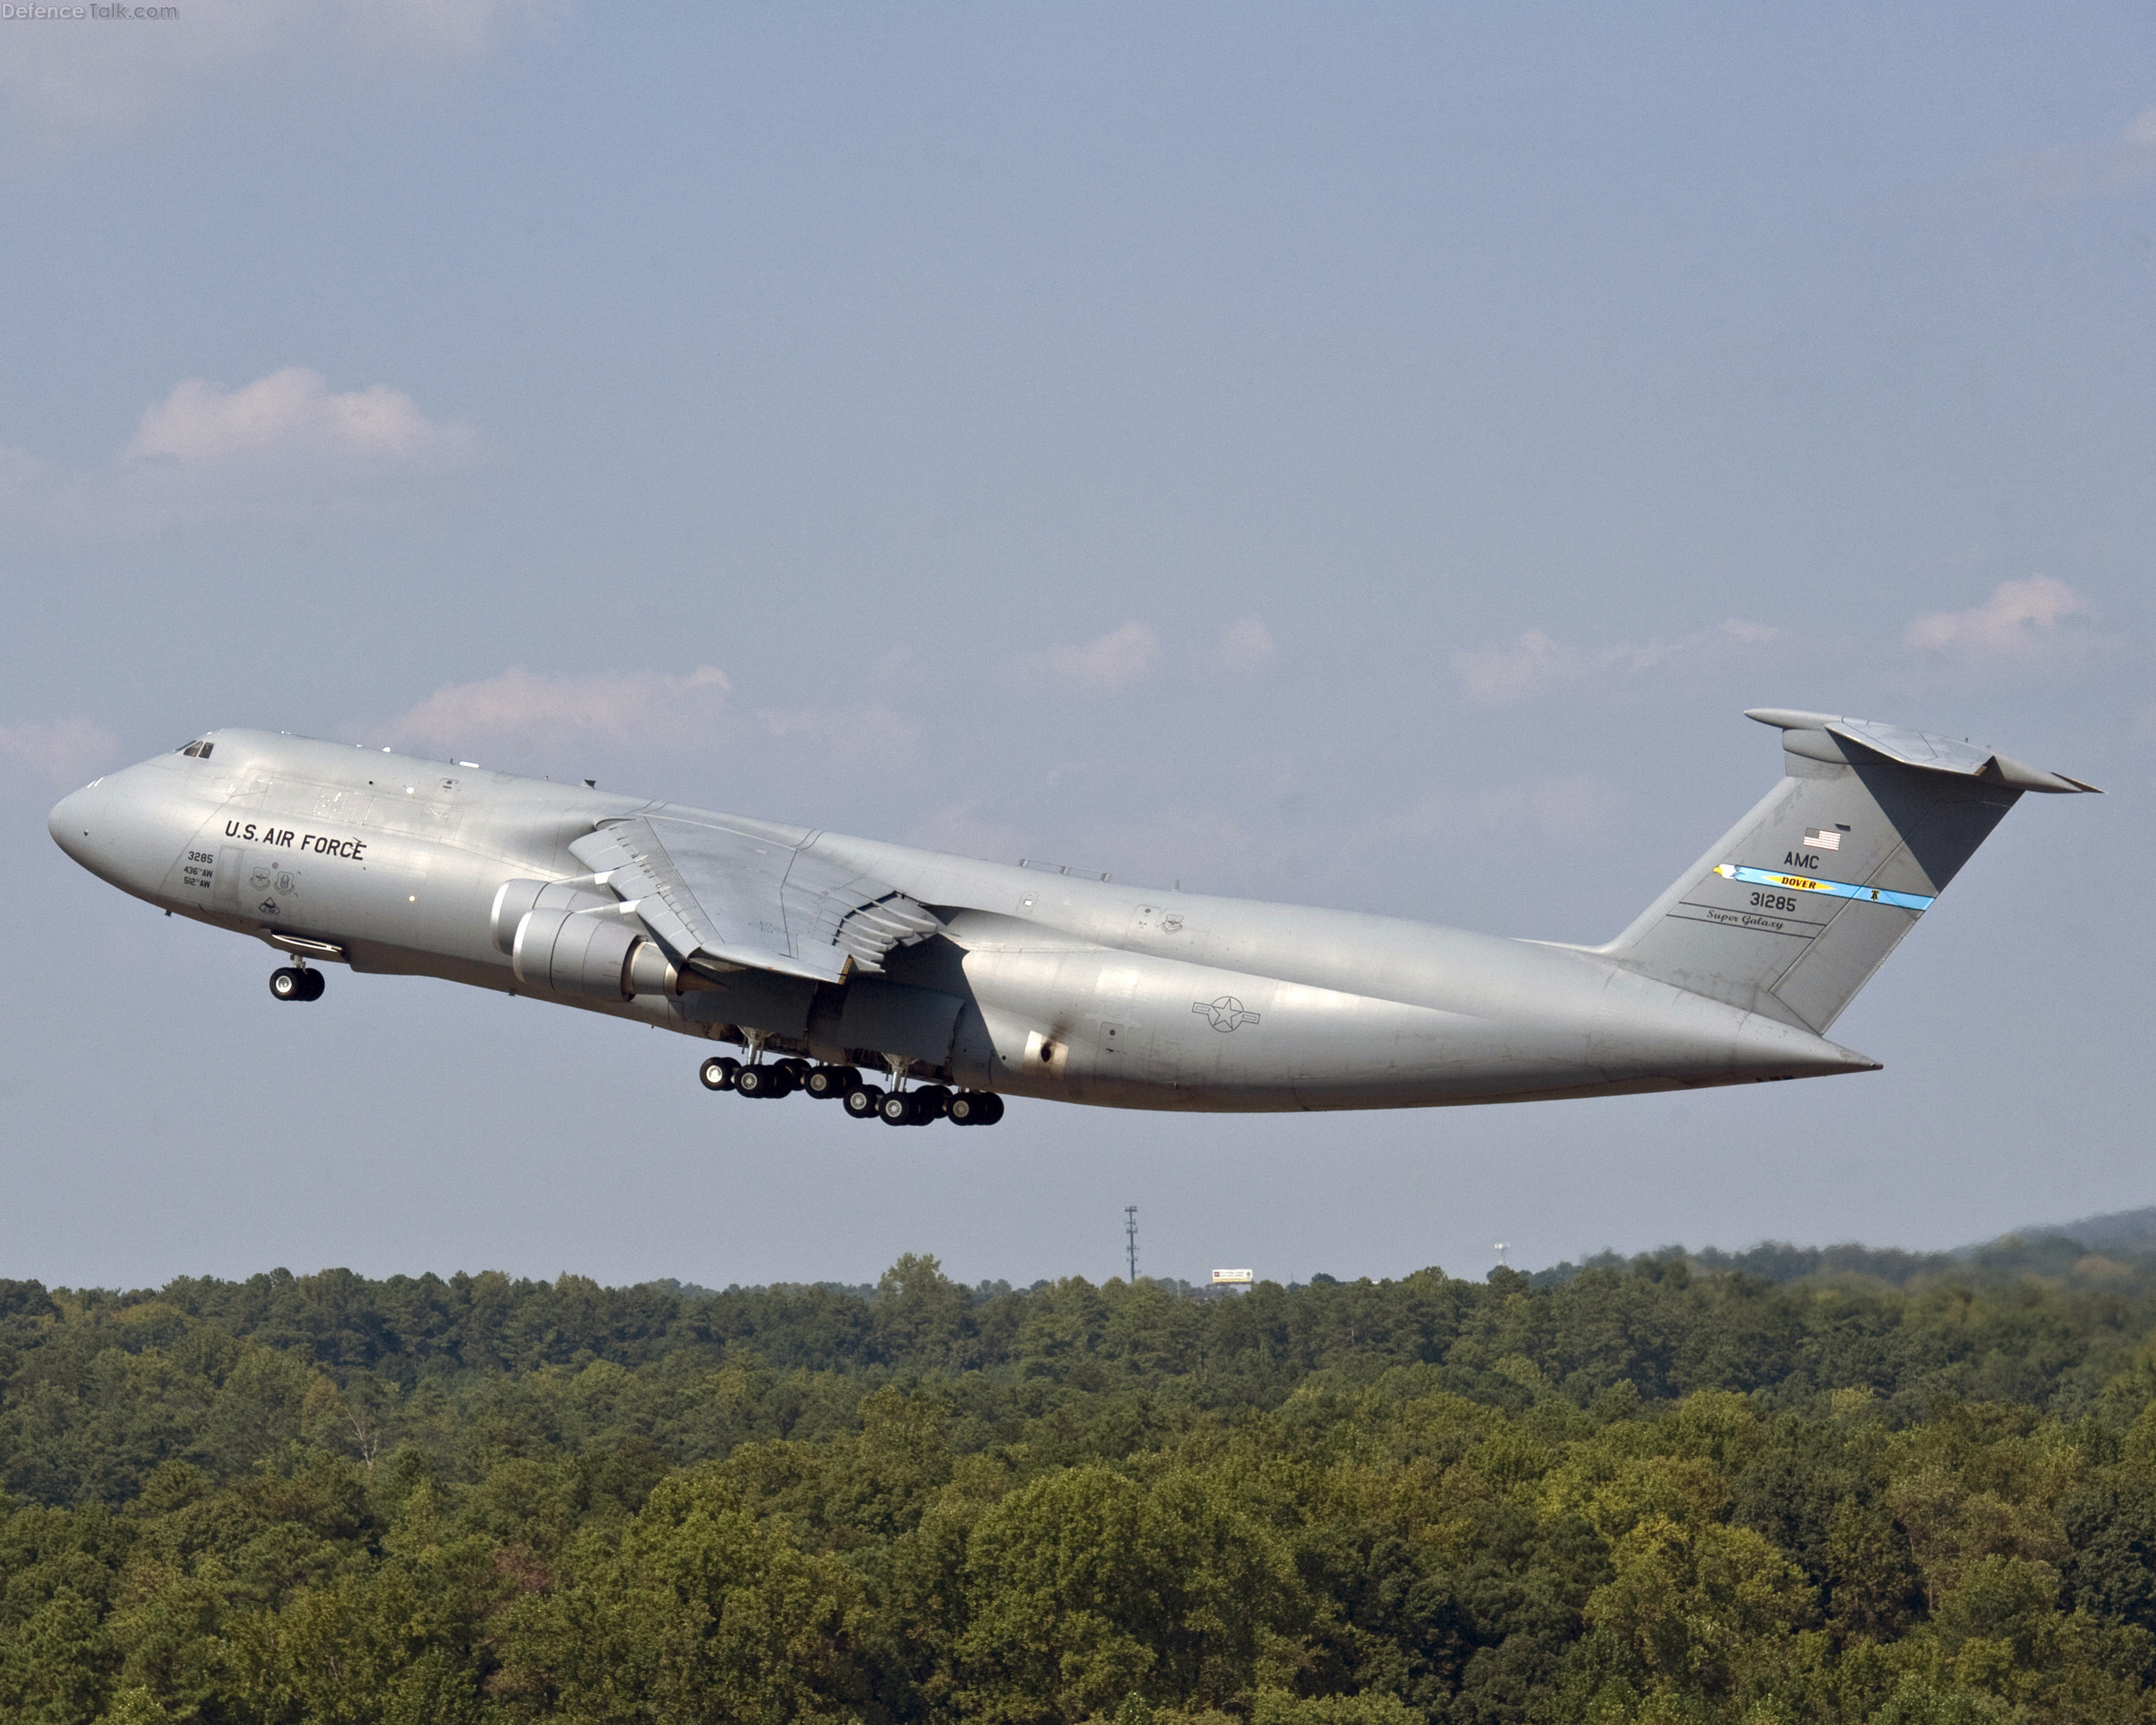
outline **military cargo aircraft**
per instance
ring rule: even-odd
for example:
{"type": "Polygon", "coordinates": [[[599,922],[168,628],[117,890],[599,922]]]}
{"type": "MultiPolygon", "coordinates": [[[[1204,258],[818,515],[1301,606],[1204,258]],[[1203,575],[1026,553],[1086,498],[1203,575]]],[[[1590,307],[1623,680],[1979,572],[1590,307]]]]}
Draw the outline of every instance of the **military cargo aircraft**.
{"type": "Polygon", "coordinates": [[[1840,1013],[2021,794],[2096,789],[1965,741],[1825,713],[1759,709],[1747,715],[1781,731],[1784,778],[1613,942],[1593,948],[1485,935],[1388,917],[1130,887],[1065,870],[989,862],[390,752],[251,730],[216,730],[66,796],[49,815],[51,836],[84,869],[172,914],[259,938],[291,959],[270,978],[278,1001],[320,999],[327,962],[360,971],[433,977],[571,1005],[738,1048],[702,1063],[707,1087],[764,1100],[800,1092],[893,1125],[994,1124],[1007,1095],[1161,1110],[1282,1110],[1418,1107],[1624,1094],[1877,1070],[1879,1063],[1825,1039],[1840,1013]]]}

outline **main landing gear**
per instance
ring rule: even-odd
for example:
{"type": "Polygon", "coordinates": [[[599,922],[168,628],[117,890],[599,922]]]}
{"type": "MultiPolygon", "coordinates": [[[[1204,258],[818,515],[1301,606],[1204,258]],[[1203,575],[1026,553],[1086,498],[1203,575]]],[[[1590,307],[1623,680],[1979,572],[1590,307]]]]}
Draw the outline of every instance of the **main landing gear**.
{"type": "Polygon", "coordinates": [[[274,997],[280,1001],[312,1001],[321,998],[325,990],[326,981],[323,972],[301,967],[281,967],[274,970],[270,979],[270,987],[274,997]]]}
{"type": "Polygon", "coordinates": [[[708,1091],[732,1091],[751,1098],[778,1098],[800,1091],[817,1100],[840,1100],[849,1118],[879,1119],[893,1126],[923,1126],[944,1117],[959,1126],[991,1125],[1003,1118],[1003,1099],[989,1092],[954,1091],[933,1084],[909,1091],[886,1090],[865,1081],[857,1068],[844,1066],[817,1066],[791,1056],[770,1063],[745,1064],[730,1057],[713,1057],[702,1063],[698,1077],[708,1091]]]}

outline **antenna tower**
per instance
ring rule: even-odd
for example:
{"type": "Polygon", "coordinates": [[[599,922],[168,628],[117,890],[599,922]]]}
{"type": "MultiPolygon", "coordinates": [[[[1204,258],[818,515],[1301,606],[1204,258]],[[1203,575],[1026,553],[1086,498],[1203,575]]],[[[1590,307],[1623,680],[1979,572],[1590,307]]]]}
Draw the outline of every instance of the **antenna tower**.
{"type": "Polygon", "coordinates": [[[1137,1206],[1126,1206],[1127,1225],[1127,1249],[1129,1270],[1129,1281],[1134,1287],[1137,1277],[1137,1225],[1136,1220],[1137,1206]]]}

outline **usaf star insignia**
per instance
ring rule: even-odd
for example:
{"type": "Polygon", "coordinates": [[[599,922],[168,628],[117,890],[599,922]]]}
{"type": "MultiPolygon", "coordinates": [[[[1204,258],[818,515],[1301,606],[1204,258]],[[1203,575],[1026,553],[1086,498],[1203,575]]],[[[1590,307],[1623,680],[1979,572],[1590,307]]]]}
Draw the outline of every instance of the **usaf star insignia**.
{"type": "Polygon", "coordinates": [[[1220,1032],[1232,1032],[1245,1023],[1258,1023],[1261,1014],[1246,1010],[1239,997],[1224,995],[1208,1002],[1193,1002],[1191,1012],[1206,1014],[1212,1028],[1220,1032]]]}

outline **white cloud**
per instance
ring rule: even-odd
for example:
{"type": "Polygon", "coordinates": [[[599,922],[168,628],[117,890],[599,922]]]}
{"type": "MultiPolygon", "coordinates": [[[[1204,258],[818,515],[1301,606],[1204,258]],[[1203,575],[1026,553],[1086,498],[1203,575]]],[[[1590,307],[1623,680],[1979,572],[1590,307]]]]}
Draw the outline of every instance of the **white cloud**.
{"type": "Polygon", "coordinates": [[[452,471],[478,453],[482,441],[470,426],[429,419],[409,394],[384,384],[337,394],[317,371],[292,366],[232,390],[197,378],[183,382],[141,414],[132,436],[107,465],[86,471],[66,469],[23,449],[0,447],[0,516],[55,531],[106,535],[154,531],[177,523],[338,512],[381,497],[384,488],[452,471]]]}
{"type": "Polygon", "coordinates": [[[1715,650],[1762,644],[1776,638],[1775,628],[1732,618],[1710,630],[1672,641],[1586,649],[1558,641],[1539,629],[1529,629],[1508,645],[1483,647],[1454,653],[1451,661],[1469,699],[1487,704],[1503,704],[1531,697],[1561,683],[1581,680],[1600,672],[1642,673],[1684,657],[1715,650]]]}
{"type": "Polygon", "coordinates": [[[444,686],[402,715],[384,724],[345,726],[347,739],[427,749],[455,756],[480,756],[502,745],[526,763],[600,745],[632,750],[711,751],[722,747],[733,733],[727,712],[731,683],[722,672],[705,665],[682,677],[654,671],[610,672],[549,677],[518,667],[479,682],[444,686]]]}
{"type": "Polygon", "coordinates": [[[115,735],[91,721],[79,719],[47,723],[34,723],[0,728],[0,758],[60,786],[75,786],[116,758],[119,745],[115,735]]]}
{"type": "Polygon", "coordinates": [[[234,391],[196,378],[181,383],[165,400],[146,410],[119,458],[122,464],[168,462],[193,469],[323,464],[431,468],[455,464],[470,454],[477,439],[469,427],[429,420],[408,394],[381,384],[342,394],[332,393],[320,372],[289,366],[234,391]]]}
{"type": "Polygon", "coordinates": [[[897,769],[913,761],[921,731],[917,722],[880,704],[853,710],[764,711],[758,715],[770,736],[778,739],[806,737],[824,745],[841,765],[897,769]]]}
{"type": "Polygon", "coordinates": [[[2058,627],[2063,620],[2085,613],[2087,604],[2071,586],[2054,578],[2037,573],[2022,579],[2002,582],[1984,604],[1965,611],[1934,613],[1915,619],[1904,634],[1905,644],[1922,650],[1981,659],[2030,659],[2054,657],[2087,644],[2087,635],[2058,627]]]}
{"type": "Polygon", "coordinates": [[[1977,174],[1978,184],[2015,201],[2032,203],[2066,202],[2133,190],[2156,181],[2156,108],[2134,117],[2109,139],[2062,145],[2034,152],[1999,158],[1977,174]]]}
{"type": "Polygon", "coordinates": [[[482,58],[520,26],[544,22],[560,10],[553,0],[182,0],[175,18],[115,22],[93,18],[10,22],[0,54],[0,90],[11,132],[48,152],[84,140],[125,135],[223,84],[277,89],[310,75],[344,75],[353,69],[429,71],[482,58]]]}
{"type": "Polygon", "coordinates": [[[1056,646],[1022,661],[1027,671],[1082,694],[1112,694],[1143,680],[1155,668],[1161,655],[1161,643],[1154,632],[1144,624],[1133,621],[1086,644],[1056,646]]]}
{"type": "Polygon", "coordinates": [[[1222,667],[1233,671],[1250,672],[1263,668],[1277,658],[1278,647],[1263,622],[1255,616],[1240,619],[1224,629],[1215,653],[1222,667]]]}
{"type": "Polygon", "coordinates": [[[1589,657],[1577,649],[1559,643],[1542,631],[1530,628],[1508,646],[1479,648],[1453,653],[1451,661],[1471,700],[1494,704],[1524,699],[1558,683],[1585,676],[1589,667],[1589,657]]]}

